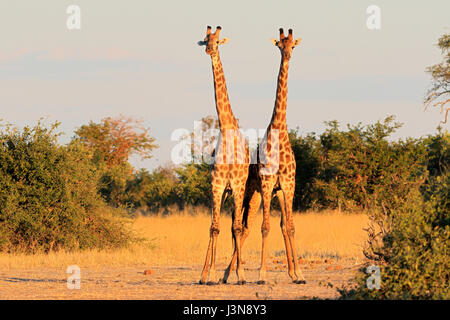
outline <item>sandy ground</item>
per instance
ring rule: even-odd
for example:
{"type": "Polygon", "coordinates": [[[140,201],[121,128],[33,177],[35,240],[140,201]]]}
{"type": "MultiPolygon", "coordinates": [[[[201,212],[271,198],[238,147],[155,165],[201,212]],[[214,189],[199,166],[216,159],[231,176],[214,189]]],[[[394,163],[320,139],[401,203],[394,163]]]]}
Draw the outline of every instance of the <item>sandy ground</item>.
{"type": "MultiPolygon", "coordinates": [[[[300,266],[308,284],[293,284],[288,276],[285,265],[274,263],[267,273],[269,283],[265,285],[255,284],[258,277],[258,268],[253,266],[245,269],[248,283],[244,285],[237,285],[235,273],[230,277],[228,284],[214,285],[199,285],[198,281],[201,273],[201,266],[180,267],[157,267],[144,269],[136,267],[81,269],[81,289],[67,289],[67,280],[70,275],[59,269],[31,269],[0,271],[0,299],[140,299],[152,300],[163,299],[274,299],[335,299],[339,297],[338,288],[350,285],[358,266],[351,262],[329,263],[322,261],[311,261],[300,266]],[[144,274],[144,270],[150,270],[148,274],[144,274]]],[[[217,271],[221,271],[225,268],[221,266],[217,271]]]]}

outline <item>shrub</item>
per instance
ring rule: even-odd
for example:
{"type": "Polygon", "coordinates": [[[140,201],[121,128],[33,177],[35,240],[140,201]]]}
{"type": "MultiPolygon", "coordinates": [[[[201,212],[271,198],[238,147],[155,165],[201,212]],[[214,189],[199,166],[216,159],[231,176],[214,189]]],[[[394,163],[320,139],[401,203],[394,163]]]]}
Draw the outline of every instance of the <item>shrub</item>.
{"type": "Polygon", "coordinates": [[[303,209],[311,207],[336,208],[348,211],[353,210],[369,209],[378,206],[389,197],[404,198],[412,185],[425,178],[425,147],[421,139],[409,139],[392,142],[387,139],[402,125],[394,122],[394,117],[388,117],[384,121],[365,126],[359,124],[355,126],[348,125],[348,131],[340,130],[338,122],[334,121],[328,122],[328,128],[318,139],[310,135],[305,138],[297,137],[292,143],[297,162],[296,189],[296,209],[303,209]]]}
{"type": "Polygon", "coordinates": [[[110,167],[107,166],[103,163],[97,164],[97,168],[100,175],[98,190],[99,193],[106,202],[111,206],[119,208],[127,208],[131,207],[129,185],[134,178],[133,169],[131,165],[127,162],[110,167]]]}
{"type": "Polygon", "coordinates": [[[135,174],[134,178],[128,184],[129,201],[132,203],[135,208],[140,208],[140,210],[157,212],[162,208],[177,204],[181,207],[181,199],[178,195],[177,192],[179,184],[178,178],[172,168],[159,167],[151,173],[144,169],[142,169],[135,174]]]}
{"type": "Polygon", "coordinates": [[[325,197],[319,193],[322,191],[316,187],[315,180],[317,176],[320,168],[320,164],[318,141],[314,134],[309,134],[304,137],[299,136],[297,131],[291,130],[289,134],[292,148],[294,153],[297,166],[295,179],[296,183],[295,188],[295,192],[293,206],[296,210],[304,210],[317,207],[319,204],[319,199],[325,197]]]}
{"type": "Polygon", "coordinates": [[[408,195],[403,201],[399,201],[375,211],[371,214],[372,224],[369,230],[369,241],[365,251],[365,255],[381,267],[381,290],[369,290],[366,286],[365,280],[368,275],[362,274],[358,277],[358,287],[352,290],[346,290],[342,292],[344,298],[408,299],[450,299],[450,293],[449,281],[450,271],[450,175],[447,169],[449,161],[448,152],[448,136],[440,134],[426,139],[426,145],[435,147],[428,148],[429,153],[442,155],[439,162],[435,161],[435,157],[430,156],[427,165],[431,173],[426,183],[410,188],[408,195]],[[442,174],[436,175],[437,171],[442,174]]]}
{"type": "Polygon", "coordinates": [[[176,169],[176,172],[179,178],[179,184],[178,194],[183,200],[183,204],[194,205],[202,205],[210,207],[212,206],[211,199],[212,198],[211,191],[211,165],[204,163],[197,164],[195,163],[190,163],[176,169]]]}
{"type": "Polygon", "coordinates": [[[92,154],[82,144],[74,142],[66,146],[58,146],[56,130],[59,123],[53,124],[49,130],[38,123],[34,128],[25,127],[22,132],[9,126],[0,133],[0,250],[9,252],[14,251],[32,252],[68,249],[102,248],[124,246],[134,239],[129,228],[128,221],[121,211],[107,207],[98,194],[99,172],[90,160],[92,154]]]}
{"type": "Polygon", "coordinates": [[[129,186],[134,178],[134,170],[128,161],[131,155],[138,155],[143,159],[147,159],[151,158],[151,152],[158,147],[155,143],[155,139],[149,135],[150,129],[142,126],[142,121],[120,116],[116,118],[107,117],[100,122],[102,123],[95,123],[91,121],[88,125],[84,125],[77,129],[72,141],[83,144],[92,154],[91,160],[102,173],[101,176],[99,190],[101,195],[111,206],[118,207],[128,207],[132,206],[130,198],[133,196],[129,194],[129,186]]]}

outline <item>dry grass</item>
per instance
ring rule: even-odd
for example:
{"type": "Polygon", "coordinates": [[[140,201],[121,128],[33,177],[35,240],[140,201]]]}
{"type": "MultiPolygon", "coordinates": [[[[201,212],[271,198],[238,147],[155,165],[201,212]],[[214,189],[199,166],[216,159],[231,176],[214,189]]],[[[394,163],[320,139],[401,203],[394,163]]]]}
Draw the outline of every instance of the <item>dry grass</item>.
{"type": "MultiPolygon", "coordinates": [[[[204,209],[199,209],[195,216],[180,212],[166,216],[142,216],[137,218],[134,224],[135,229],[142,235],[148,239],[147,243],[136,245],[131,248],[111,251],[89,251],[70,253],[66,252],[32,255],[16,255],[0,254],[0,269],[58,268],[74,264],[83,267],[93,268],[118,267],[184,266],[189,265],[198,266],[203,263],[209,237],[210,217],[208,212],[204,209]]],[[[356,262],[363,259],[361,247],[366,238],[366,232],[362,230],[369,223],[366,214],[341,214],[336,212],[320,213],[311,212],[304,214],[295,214],[296,237],[298,254],[307,259],[350,259],[356,262]]],[[[217,263],[219,267],[224,267],[228,262],[232,254],[231,227],[231,218],[223,214],[221,220],[221,231],[217,251],[217,263]]],[[[258,266],[261,241],[260,225],[262,220],[260,212],[244,247],[243,257],[247,264],[254,267],[258,266]]],[[[279,224],[279,217],[275,216],[271,218],[271,231],[269,235],[269,255],[284,257],[284,244],[279,224]]]]}

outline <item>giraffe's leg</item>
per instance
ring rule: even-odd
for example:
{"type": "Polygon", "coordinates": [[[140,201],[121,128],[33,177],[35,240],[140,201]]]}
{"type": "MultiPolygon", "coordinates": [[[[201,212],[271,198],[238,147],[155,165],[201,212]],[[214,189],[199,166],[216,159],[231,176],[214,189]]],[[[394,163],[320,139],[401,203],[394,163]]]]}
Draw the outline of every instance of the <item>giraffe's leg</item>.
{"type": "Polygon", "coordinates": [[[207,280],[209,272],[211,282],[215,282],[215,258],[217,239],[220,229],[220,211],[221,207],[224,197],[223,198],[225,188],[224,186],[218,185],[213,184],[213,199],[212,220],[210,230],[210,238],[209,242],[204,266],[201,275],[200,284],[205,284],[207,280]]]}
{"type": "Polygon", "coordinates": [[[275,183],[273,177],[269,177],[262,180],[262,184],[261,188],[262,192],[263,208],[263,220],[261,228],[262,240],[261,263],[259,273],[259,277],[258,284],[266,284],[266,272],[267,268],[266,266],[267,244],[267,237],[270,230],[270,206],[273,188],[275,183]]]}
{"type": "Polygon", "coordinates": [[[213,238],[210,234],[210,237],[204,265],[199,283],[202,284],[206,284],[207,279],[208,275],[211,258],[211,255],[213,238]]]}
{"type": "MultiPolygon", "coordinates": [[[[248,236],[255,217],[260,205],[261,200],[261,196],[260,192],[255,191],[251,197],[250,201],[244,209],[244,223],[244,230],[241,239],[241,249],[245,241],[248,236]]],[[[236,262],[237,258],[237,249],[238,248],[234,247],[233,255],[230,263],[224,273],[222,280],[223,283],[226,283],[231,272],[236,262]]],[[[234,242],[234,236],[233,238],[233,244],[234,242]]]]}
{"type": "MultiPolygon", "coordinates": [[[[249,191],[246,187],[244,198],[243,207],[243,229],[244,227],[243,233],[241,239],[241,248],[248,234],[247,221],[249,205],[247,199],[249,191]]],[[[224,275],[222,279],[221,278],[222,283],[227,283],[230,273],[234,267],[237,257],[237,249],[235,240],[234,235],[233,237],[232,235],[233,249],[233,254],[230,262],[224,273],[224,275]]],[[[235,217],[234,212],[232,216],[232,221],[231,234],[233,235],[233,226],[235,217]]]]}
{"type": "MultiPolygon", "coordinates": [[[[232,236],[233,248],[233,254],[230,262],[227,268],[225,269],[223,277],[220,281],[225,284],[228,280],[229,276],[235,265],[237,258],[237,249],[234,235],[233,235],[234,215],[233,213],[231,232],[232,236]]],[[[243,244],[243,241],[244,243],[246,237],[247,231],[246,227],[244,225],[244,230],[241,239],[241,248],[243,244]]]]}
{"type": "Polygon", "coordinates": [[[232,186],[234,198],[235,206],[235,211],[233,224],[232,229],[233,227],[233,234],[236,252],[237,258],[237,266],[236,271],[238,279],[238,284],[244,284],[246,283],[244,275],[244,270],[242,262],[241,253],[241,240],[243,232],[243,226],[242,222],[243,218],[243,212],[242,208],[245,188],[245,186],[241,184],[236,184],[238,185],[232,186]]]}
{"type": "Polygon", "coordinates": [[[284,192],[286,201],[286,218],[287,232],[290,246],[293,258],[294,270],[294,277],[292,278],[295,283],[301,284],[305,284],[306,281],[300,269],[296,252],[295,243],[295,229],[293,217],[293,202],[294,192],[293,192],[295,185],[288,190],[284,192]]]}
{"type": "Polygon", "coordinates": [[[284,240],[285,246],[286,257],[288,266],[288,273],[291,278],[296,280],[294,273],[293,259],[293,255],[287,231],[286,220],[286,202],[284,194],[282,190],[278,190],[276,193],[277,197],[278,198],[281,210],[281,218],[280,225],[284,240]]]}
{"type": "Polygon", "coordinates": [[[215,261],[216,255],[217,240],[219,231],[219,226],[216,227],[218,228],[210,232],[214,232],[213,237],[211,253],[211,261],[209,273],[209,280],[208,284],[217,284],[216,277],[215,261]]]}

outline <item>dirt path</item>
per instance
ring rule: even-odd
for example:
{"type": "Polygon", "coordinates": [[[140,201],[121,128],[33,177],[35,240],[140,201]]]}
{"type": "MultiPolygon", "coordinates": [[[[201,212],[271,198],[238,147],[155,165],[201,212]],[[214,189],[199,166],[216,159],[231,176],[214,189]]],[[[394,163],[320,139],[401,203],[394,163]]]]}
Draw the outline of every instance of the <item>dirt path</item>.
{"type": "Polygon", "coordinates": [[[67,286],[67,276],[65,270],[53,269],[40,270],[0,271],[0,299],[299,299],[335,299],[339,297],[338,288],[350,284],[358,266],[350,264],[333,265],[322,263],[303,266],[302,270],[307,281],[307,285],[298,285],[291,282],[284,267],[274,268],[267,273],[269,283],[265,285],[256,284],[258,272],[257,268],[246,268],[246,277],[249,282],[245,285],[236,285],[235,275],[231,276],[229,284],[221,285],[201,285],[197,284],[201,270],[201,266],[189,267],[156,267],[151,269],[151,275],[144,275],[143,268],[129,268],[81,269],[81,288],[69,290],[67,286]]]}

